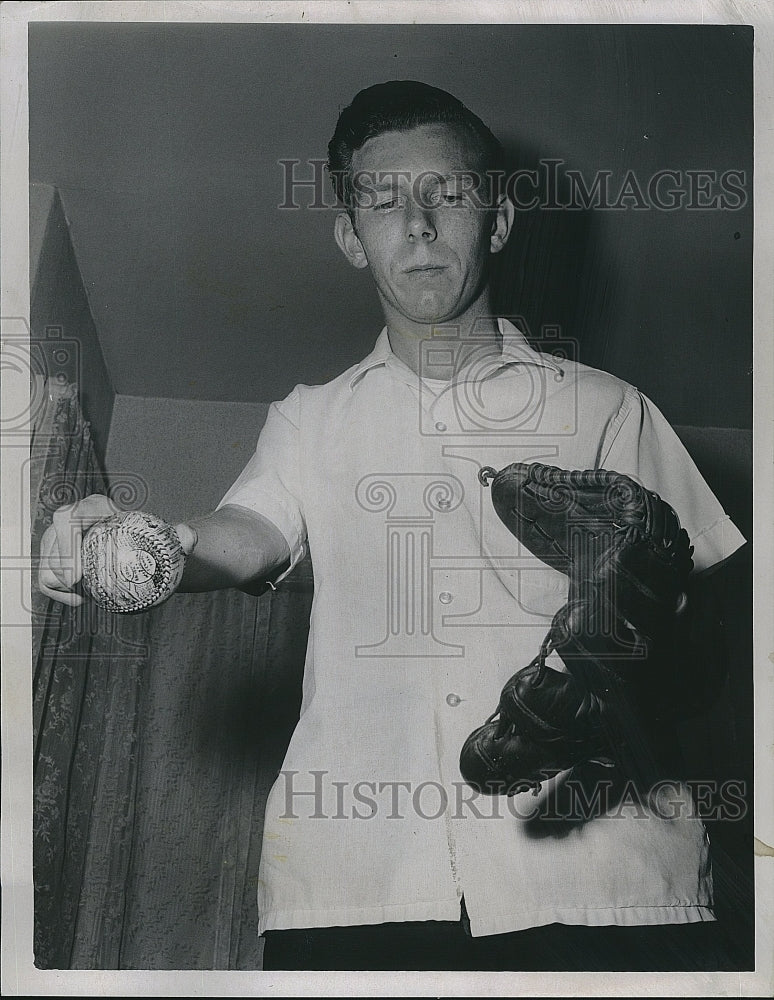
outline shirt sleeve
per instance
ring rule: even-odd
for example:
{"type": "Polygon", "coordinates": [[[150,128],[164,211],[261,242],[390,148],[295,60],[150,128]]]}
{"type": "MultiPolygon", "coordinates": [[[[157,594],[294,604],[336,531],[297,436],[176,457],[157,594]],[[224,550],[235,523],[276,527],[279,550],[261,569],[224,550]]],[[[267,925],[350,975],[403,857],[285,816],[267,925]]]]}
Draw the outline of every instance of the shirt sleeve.
{"type": "Polygon", "coordinates": [[[702,476],[679,437],[655,404],[636,389],[629,386],[617,421],[613,426],[601,458],[600,467],[630,475],[648,489],[657,493],[674,508],[694,547],[694,571],[700,572],[726,559],[746,541],[702,476]]]}
{"type": "Polygon", "coordinates": [[[290,566],[271,582],[278,583],[290,573],[306,553],[306,524],[303,516],[299,457],[298,392],[297,387],[284,401],[271,404],[254,453],[240,475],[218,505],[218,509],[227,504],[246,508],[268,519],[284,536],[290,551],[290,566]]]}

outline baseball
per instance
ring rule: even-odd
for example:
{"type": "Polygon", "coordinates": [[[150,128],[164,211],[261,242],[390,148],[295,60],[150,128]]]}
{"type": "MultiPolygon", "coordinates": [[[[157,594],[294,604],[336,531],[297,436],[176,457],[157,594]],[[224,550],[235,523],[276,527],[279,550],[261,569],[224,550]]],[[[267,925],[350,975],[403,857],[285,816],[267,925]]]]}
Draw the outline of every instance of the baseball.
{"type": "Polygon", "coordinates": [[[176,532],[172,526],[154,515],[138,511],[124,511],[96,523],[85,534],[82,544],[83,585],[95,602],[111,612],[126,613],[144,610],[160,603],[170,596],[180,583],[185,563],[185,555],[176,532]]]}

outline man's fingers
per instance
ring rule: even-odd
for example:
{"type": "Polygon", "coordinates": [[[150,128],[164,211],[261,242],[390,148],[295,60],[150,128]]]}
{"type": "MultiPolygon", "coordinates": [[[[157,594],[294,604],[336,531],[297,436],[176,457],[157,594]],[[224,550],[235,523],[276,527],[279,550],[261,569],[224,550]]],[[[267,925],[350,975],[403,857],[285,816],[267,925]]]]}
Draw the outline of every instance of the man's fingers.
{"type": "Polygon", "coordinates": [[[113,515],[122,509],[108,497],[101,494],[93,494],[70,506],[71,512],[70,517],[81,521],[85,526],[89,526],[96,521],[113,515]]]}
{"type": "Polygon", "coordinates": [[[45,596],[74,607],[84,603],[83,598],[71,591],[70,572],[61,566],[61,560],[58,552],[55,528],[49,526],[41,539],[40,564],[38,575],[38,588],[45,596]]]}
{"type": "Polygon", "coordinates": [[[83,597],[70,592],[82,577],[81,546],[84,533],[95,523],[116,513],[119,508],[106,496],[94,494],[81,501],[61,507],[53,513],[52,524],[46,529],[41,540],[38,586],[42,593],[49,597],[71,606],[77,606],[83,603],[83,597]]]}
{"type": "Polygon", "coordinates": [[[120,509],[105,495],[94,494],[76,503],[61,507],[53,513],[52,526],[55,537],[55,542],[48,541],[50,546],[46,554],[48,565],[58,580],[67,588],[74,586],[82,577],[81,554],[81,547],[83,535],[93,524],[116,513],[120,509]]]}
{"type": "Polygon", "coordinates": [[[44,582],[43,573],[38,580],[40,590],[45,596],[64,604],[72,607],[76,607],[85,603],[84,598],[70,590],[59,590],[49,586],[44,582]]]}
{"type": "Polygon", "coordinates": [[[47,528],[41,540],[39,582],[53,589],[69,590],[76,584],[81,576],[80,544],[82,535],[80,528],[66,521],[58,526],[54,524],[47,528]]]}
{"type": "Polygon", "coordinates": [[[53,588],[70,589],[70,573],[67,567],[63,566],[62,558],[59,552],[56,529],[52,525],[47,528],[42,537],[41,541],[38,579],[40,584],[53,588]]]}

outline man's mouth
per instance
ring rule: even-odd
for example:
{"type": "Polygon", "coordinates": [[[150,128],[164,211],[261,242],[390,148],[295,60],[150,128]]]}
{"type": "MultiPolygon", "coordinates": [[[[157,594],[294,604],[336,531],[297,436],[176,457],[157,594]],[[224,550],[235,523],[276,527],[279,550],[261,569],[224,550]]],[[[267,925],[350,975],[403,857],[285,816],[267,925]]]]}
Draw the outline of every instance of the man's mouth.
{"type": "Polygon", "coordinates": [[[431,265],[419,265],[405,269],[404,274],[427,274],[438,273],[446,269],[444,265],[431,265]]]}

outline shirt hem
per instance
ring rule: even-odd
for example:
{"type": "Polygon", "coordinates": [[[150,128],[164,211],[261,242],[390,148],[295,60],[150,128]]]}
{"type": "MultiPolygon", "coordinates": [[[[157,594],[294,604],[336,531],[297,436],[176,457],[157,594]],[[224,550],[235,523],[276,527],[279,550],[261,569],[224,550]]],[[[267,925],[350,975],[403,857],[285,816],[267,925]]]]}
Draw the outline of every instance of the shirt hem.
{"type": "Polygon", "coordinates": [[[370,925],[393,922],[448,920],[455,921],[460,919],[461,911],[459,898],[454,900],[385,906],[357,908],[345,908],[333,910],[278,910],[259,918],[259,935],[265,931],[336,926],[370,925]]]}
{"type": "Polygon", "coordinates": [[[699,532],[691,539],[694,549],[694,572],[699,573],[726,560],[748,541],[731,519],[729,515],[725,514],[712,524],[699,532]]]}
{"type": "MultiPolygon", "coordinates": [[[[509,913],[496,915],[488,914],[482,918],[470,917],[470,929],[473,937],[513,932],[554,923],[591,926],[632,926],[710,922],[717,920],[710,906],[695,904],[677,905],[585,908],[575,909],[549,908],[517,914],[509,913]]],[[[338,909],[334,910],[279,910],[259,919],[259,935],[267,931],[338,926],[370,925],[393,922],[414,921],[457,921],[460,917],[460,901],[448,901],[392,906],[338,909]]]]}
{"type": "Polygon", "coordinates": [[[554,923],[591,926],[635,926],[711,922],[717,920],[710,906],[693,904],[680,905],[588,908],[584,909],[570,909],[554,908],[523,914],[486,915],[481,918],[470,917],[471,934],[475,937],[518,931],[554,923]]]}

